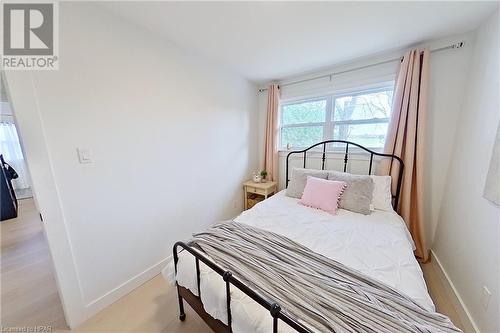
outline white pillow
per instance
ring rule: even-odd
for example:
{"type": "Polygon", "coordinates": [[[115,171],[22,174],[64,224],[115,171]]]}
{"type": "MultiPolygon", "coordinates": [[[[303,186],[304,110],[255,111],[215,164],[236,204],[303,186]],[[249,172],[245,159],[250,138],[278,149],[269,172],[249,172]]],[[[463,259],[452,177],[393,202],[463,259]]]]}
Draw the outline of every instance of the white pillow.
{"type": "Polygon", "coordinates": [[[392,203],[391,184],[392,179],[391,176],[380,176],[370,175],[374,183],[372,199],[372,205],[373,209],[376,209],[386,211],[393,211],[392,203]]]}

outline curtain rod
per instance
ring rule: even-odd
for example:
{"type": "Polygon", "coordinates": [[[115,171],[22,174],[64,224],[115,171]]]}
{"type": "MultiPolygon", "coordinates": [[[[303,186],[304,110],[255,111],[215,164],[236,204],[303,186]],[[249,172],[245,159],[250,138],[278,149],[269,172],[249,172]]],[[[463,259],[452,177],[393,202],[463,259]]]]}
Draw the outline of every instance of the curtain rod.
{"type": "MultiPolygon", "coordinates": [[[[384,64],[402,60],[402,56],[397,58],[395,58],[388,60],[384,61],[357,67],[342,71],[330,73],[306,79],[295,81],[289,82],[284,84],[280,84],[281,87],[283,87],[302,83],[314,80],[330,77],[330,78],[335,75],[338,75],[355,71],[372,67],[384,64]]],[[[447,46],[431,50],[431,53],[438,52],[450,49],[457,49],[461,48],[465,46],[465,42],[463,41],[447,46]]],[[[258,90],[259,93],[269,90],[266,88],[262,88],[258,90]]]]}

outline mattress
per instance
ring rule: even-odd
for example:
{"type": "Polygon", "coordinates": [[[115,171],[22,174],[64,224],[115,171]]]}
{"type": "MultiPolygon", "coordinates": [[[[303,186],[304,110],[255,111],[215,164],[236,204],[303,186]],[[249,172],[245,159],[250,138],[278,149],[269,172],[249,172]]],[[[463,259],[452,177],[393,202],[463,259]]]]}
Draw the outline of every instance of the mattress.
{"type": "MultiPolygon", "coordinates": [[[[371,277],[385,283],[410,297],[427,310],[434,311],[434,305],[428,293],[421,269],[413,254],[414,244],[402,218],[393,211],[375,211],[367,216],[340,209],[335,216],[322,211],[300,205],[297,199],[285,196],[284,190],[237,216],[236,221],[283,235],[307,247],[316,252],[338,261],[371,277]]],[[[243,293],[233,286],[231,290],[231,311],[233,332],[272,332],[272,321],[269,312],[243,293]]],[[[227,324],[225,284],[222,277],[200,262],[200,284],[201,298],[206,312],[227,324]]],[[[177,282],[198,296],[195,261],[193,256],[184,251],[179,254],[177,282]]],[[[171,263],[164,269],[163,274],[170,282],[174,282],[173,264],[171,263]]],[[[279,322],[279,332],[294,332],[285,323],[279,322]]]]}

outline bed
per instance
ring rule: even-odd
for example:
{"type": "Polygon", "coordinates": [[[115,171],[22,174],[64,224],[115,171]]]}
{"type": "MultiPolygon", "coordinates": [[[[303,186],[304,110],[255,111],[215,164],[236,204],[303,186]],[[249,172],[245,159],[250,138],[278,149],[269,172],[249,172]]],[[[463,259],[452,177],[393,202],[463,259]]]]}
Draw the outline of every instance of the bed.
{"type": "MultiPolygon", "coordinates": [[[[234,222],[282,235],[322,255],[337,261],[393,288],[410,298],[425,310],[434,311],[434,305],[428,293],[421,269],[414,256],[414,244],[403,220],[395,211],[374,211],[367,216],[341,209],[336,216],[297,204],[298,199],[286,196],[284,190],[235,217],[234,222]]],[[[180,320],[185,320],[184,301],[188,303],[215,332],[309,332],[314,331],[282,310],[277,303],[267,300],[237,277],[232,275],[230,267],[224,268],[215,262],[198,248],[183,242],[177,242],[174,246],[174,261],[163,270],[164,277],[177,285],[180,313],[180,320]]],[[[289,153],[286,163],[286,185],[289,180],[290,158],[296,153],[303,162],[301,166],[307,167],[307,159],[314,153],[319,156],[320,168],[325,169],[329,144],[345,144],[343,155],[343,172],[347,169],[351,147],[357,148],[357,153],[364,151],[367,155],[366,173],[371,175],[375,157],[388,158],[390,163],[398,163],[394,179],[393,206],[397,206],[403,167],[402,161],[396,156],[377,153],[351,142],[331,140],[316,144],[306,149],[289,153]]]]}

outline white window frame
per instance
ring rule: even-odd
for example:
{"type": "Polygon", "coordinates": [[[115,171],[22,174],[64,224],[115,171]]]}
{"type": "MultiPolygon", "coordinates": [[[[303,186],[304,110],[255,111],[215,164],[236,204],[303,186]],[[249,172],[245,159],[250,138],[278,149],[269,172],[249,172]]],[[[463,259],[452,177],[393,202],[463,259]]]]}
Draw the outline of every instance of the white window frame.
{"type": "MultiPolygon", "coordinates": [[[[334,121],[334,109],[336,99],[348,96],[353,96],[382,91],[390,89],[394,89],[394,81],[391,81],[369,87],[365,87],[354,89],[345,89],[340,92],[308,97],[304,97],[297,99],[291,99],[281,103],[279,113],[280,111],[279,119],[280,123],[279,130],[279,150],[283,151],[303,149],[308,147],[291,147],[290,149],[283,144],[282,139],[282,131],[285,128],[316,126],[323,126],[323,141],[329,140],[333,139],[334,127],[338,124],[366,124],[387,123],[390,121],[390,117],[384,118],[377,118],[354,120],[334,121]],[[283,125],[283,109],[285,106],[304,102],[311,102],[318,101],[321,100],[326,100],[325,121],[323,122],[316,122],[292,124],[283,125]]],[[[381,147],[365,147],[376,151],[380,151],[381,147]]]]}

